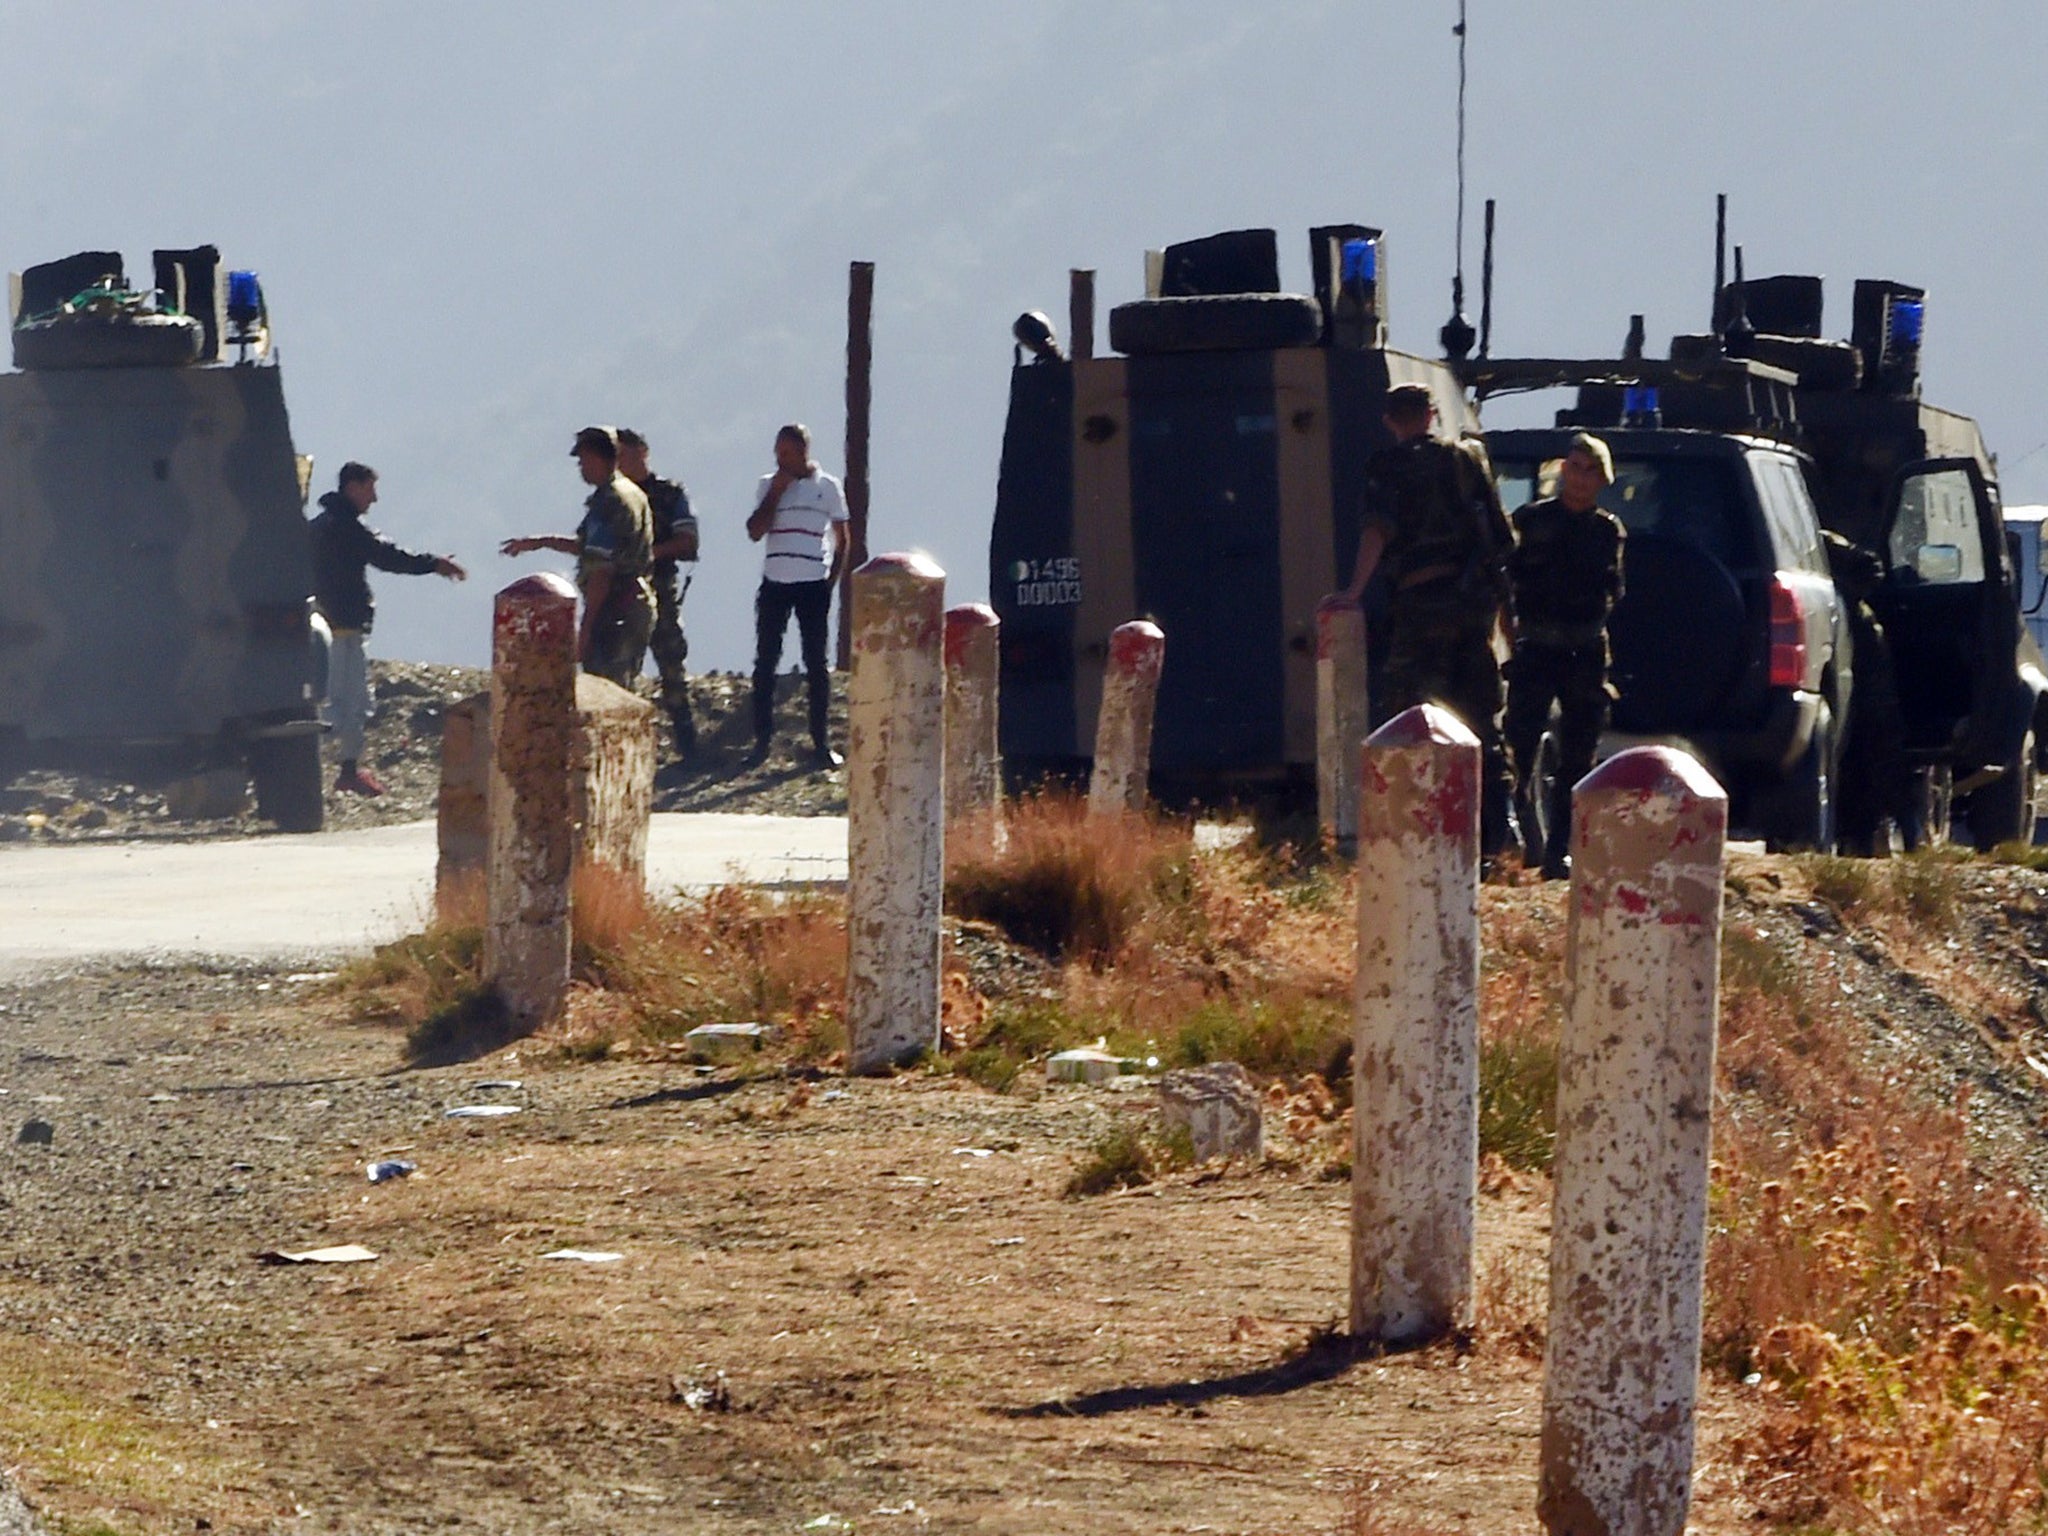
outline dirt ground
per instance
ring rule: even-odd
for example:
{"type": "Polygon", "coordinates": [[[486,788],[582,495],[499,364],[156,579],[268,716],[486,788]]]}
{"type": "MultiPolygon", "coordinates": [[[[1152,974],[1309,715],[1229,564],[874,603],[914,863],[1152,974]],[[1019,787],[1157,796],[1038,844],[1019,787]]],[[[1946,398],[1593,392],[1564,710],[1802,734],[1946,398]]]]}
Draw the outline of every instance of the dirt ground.
{"type": "MultiPolygon", "coordinates": [[[[392,1036],[343,1022],[312,978],[173,971],[78,976],[6,991],[0,1082],[11,1128],[36,1118],[52,1139],[0,1150],[0,1397],[0,1450],[28,1499],[62,1530],[350,1532],[990,1531],[1336,1531],[1361,1497],[1374,1512],[1461,1534],[1530,1528],[1539,1371],[1502,1331],[1476,1348],[1359,1360],[1327,1332],[1345,1311],[1348,1184],[1284,1167],[1191,1173],[1122,1196],[1064,1200],[1061,1189],[1088,1146],[1121,1117],[1150,1111],[1150,1089],[1072,1086],[999,1096],[952,1078],[760,1080],[664,1060],[565,1066],[505,1055],[457,1069],[395,1073],[392,1036]],[[255,1252],[361,1243],[379,1256],[363,1264],[266,1266],[255,1252]],[[416,1162],[415,1176],[371,1186],[364,1166],[386,1156],[416,1162]],[[446,1108],[482,1102],[518,1105],[502,1119],[447,1119],[446,1108]],[[562,1247],[620,1253],[613,1263],[544,1259],[562,1247]]],[[[1539,1316],[1548,1191],[1526,1180],[1483,1201],[1480,1265],[1490,1317],[1539,1316]]],[[[1697,1530],[1753,1529],[1717,1449],[1744,1418],[1740,1388],[1708,1389],[1697,1530]]]]}

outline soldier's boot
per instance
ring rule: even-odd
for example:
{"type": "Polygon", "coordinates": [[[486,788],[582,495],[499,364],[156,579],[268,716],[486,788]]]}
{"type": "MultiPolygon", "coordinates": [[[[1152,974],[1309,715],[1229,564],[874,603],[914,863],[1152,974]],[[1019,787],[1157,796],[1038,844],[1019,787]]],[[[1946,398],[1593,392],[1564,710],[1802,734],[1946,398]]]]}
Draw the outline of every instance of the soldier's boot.
{"type": "Polygon", "coordinates": [[[1543,852],[1542,872],[1545,879],[1566,879],[1570,873],[1570,847],[1572,812],[1571,786],[1561,779],[1552,789],[1549,808],[1547,845],[1543,852]]]}

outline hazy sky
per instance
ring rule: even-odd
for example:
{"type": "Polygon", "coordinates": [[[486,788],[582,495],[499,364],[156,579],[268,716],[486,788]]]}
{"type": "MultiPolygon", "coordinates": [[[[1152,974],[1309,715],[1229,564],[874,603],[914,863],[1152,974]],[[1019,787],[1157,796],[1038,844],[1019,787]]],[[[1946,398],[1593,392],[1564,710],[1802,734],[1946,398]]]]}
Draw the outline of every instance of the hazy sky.
{"type": "MultiPolygon", "coordinates": [[[[877,262],[872,546],[926,548],[948,572],[948,601],[981,599],[1015,313],[1043,307],[1064,325],[1068,267],[1099,268],[1099,309],[1141,294],[1143,249],[1233,226],[1276,226],[1288,285],[1305,285],[1309,225],[1351,219],[1386,227],[1394,344],[1428,353],[1448,308],[1454,213],[1455,0],[1001,0],[995,3],[613,0],[571,5],[217,0],[202,8],[12,0],[0,57],[0,264],[15,268],[85,248],[118,247],[144,272],[149,248],[213,242],[266,283],[299,450],[316,455],[321,489],[348,457],[379,467],[385,532],[469,563],[468,585],[382,578],[377,654],[482,663],[492,591],[545,559],[505,562],[493,551],[505,534],[571,528],[581,499],[568,441],[588,421],[637,424],[705,521],[704,559],[686,607],[695,667],[745,667],[759,557],[741,527],[779,422],[808,420],[828,469],[842,467],[846,264],[877,262]]],[[[2013,502],[2048,501],[2048,308],[2041,297],[2048,236],[2048,8],[2029,0],[1940,8],[1898,0],[1732,0],[1686,7],[1586,0],[1471,0],[1467,307],[1477,316],[1479,200],[1499,199],[1495,354],[1610,352],[1640,310],[1653,342],[1703,326],[1711,287],[1713,193],[1726,190],[1751,271],[1827,274],[1830,334],[1847,334],[1850,281],[1886,275],[1928,287],[1926,396],[1981,419],[2013,502]]]]}

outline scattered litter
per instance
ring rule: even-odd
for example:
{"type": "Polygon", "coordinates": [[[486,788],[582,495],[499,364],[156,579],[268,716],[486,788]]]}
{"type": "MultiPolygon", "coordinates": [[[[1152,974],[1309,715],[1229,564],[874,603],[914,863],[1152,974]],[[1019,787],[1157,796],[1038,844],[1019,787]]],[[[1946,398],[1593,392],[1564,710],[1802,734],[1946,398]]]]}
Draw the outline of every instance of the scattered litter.
{"type": "Polygon", "coordinates": [[[66,1101],[62,1095],[44,1094],[32,1096],[31,1102],[38,1104],[51,1105],[61,1104],[66,1101]]]}
{"type": "Polygon", "coordinates": [[[329,1264],[365,1262],[375,1260],[379,1255],[365,1247],[352,1244],[293,1252],[269,1249],[254,1256],[261,1262],[272,1264],[299,1264],[310,1263],[329,1264]]]}
{"type": "Polygon", "coordinates": [[[772,1026],[754,1022],[732,1022],[701,1025],[685,1033],[684,1043],[699,1059],[719,1059],[755,1053],[778,1037],[779,1031],[772,1026]]]}
{"type": "Polygon", "coordinates": [[[312,983],[332,979],[337,973],[333,971],[304,971],[287,974],[283,979],[287,983],[312,983]]]}
{"type": "Polygon", "coordinates": [[[386,1159],[369,1163],[366,1168],[366,1177],[370,1183],[375,1184],[406,1177],[415,1172],[418,1167],[414,1162],[401,1159],[386,1159]]]}
{"type": "Polygon", "coordinates": [[[523,1081],[512,1079],[499,1079],[482,1081],[472,1085],[472,1091],[479,1092],[504,1091],[518,1091],[524,1088],[523,1081]]]}
{"type": "Polygon", "coordinates": [[[332,1100],[325,1098],[317,1098],[308,1101],[305,1107],[310,1110],[326,1109],[332,1107],[332,1100]]]}
{"type": "Polygon", "coordinates": [[[999,1238],[990,1240],[990,1247],[1003,1247],[1020,1246],[1024,1244],[1026,1239],[1020,1236],[999,1238]]]}
{"type": "Polygon", "coordinates": [[[171,1103],[177,1101],[177,1095],[169,1092],[160,1092],[149,1096],[145,1102],[154,1104],[171,1103]]]}
{"type": "Polygon", "coordinates": [[[494,1118],[512,1115],[520,1112],[520,1106],[512,1105],[489,1104],[487,1105],[468,1105],[452,1107],[445,1111],[444,1118],[494,1118]]]}
{"type": "Polygon", "coordinates": [[[851,1531],[855,1528],[851,1523],[832,1513],[826,1513],[806,1523],[799,1529],[832,1532],[851,1531]]]}
{"type": "Polygon", "coordinates": [[[2028,1066],[2043,1078],[2048,1078],[2048,1061],[2044,1061],[2040,1058],[2030,1054],[2023,1054],[2023,1058],[2028,1066]]]}
{"type": "Polygon", "coordinates": [[[564,1248],[545,1253],[541,1257],[548,1260],[565,1260],[596,1264],[620,1261],[624,1256],[621,1252],[613,1252],[564,1248]]]}
{"type": "Polygon", "coordinates": [[[958,1147],[953,1150],[953,1155],[960,1156],[970,1156],[978,1159],[991,1157],[995,1154],[992,1149],[968,1147],[958,1147]]]}
{"type": "Polygon", "coordinates": [[[901,1505],[893,1506],[889,1505],[879,1506],[872,1512],[878,1516],[895,1517],[920,1513],[920,1508],[914,1500],[907,1500],[901,1505]]]}
{"type": "Polygon", "coordinates": [[[671,1391],[672,1399],[696,1411],[729,1412],[734,1407],[726,1374],[721,1370],[711,1382],[691,1382],[685,1385],[680,1377],[672,1378],[671,1391]]]}
{"type": "Polygon", "coordinates": [[[820,1102],[829,1102],[849,1099],[851,1095],[848,1090],[836,1088],[826,1090],[820,1097],[820,1102]]]}
{"type": "Polygon", "coordinates": [[[22,1124],[16,1138],[17,1145],[51,1145],[54,1137],[54,1129],[50,1122],[39,1119],[32,1118],[22,1124]]]}

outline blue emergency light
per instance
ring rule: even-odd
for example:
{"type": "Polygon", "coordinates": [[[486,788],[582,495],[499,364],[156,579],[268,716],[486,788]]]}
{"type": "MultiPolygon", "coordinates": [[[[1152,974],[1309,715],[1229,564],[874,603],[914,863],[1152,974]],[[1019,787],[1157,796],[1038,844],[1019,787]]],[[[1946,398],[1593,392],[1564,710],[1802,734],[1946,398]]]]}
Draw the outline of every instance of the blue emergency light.
{"type": "Polygon", "coordinates": [[[1370,239],[1361,238],[1346,241],[1342,248],[1340,275],[1343,282],[1357,281],[1369,284],[1376,282],[1377,253],[1376,242],[1370,239]]]}
{"type": "Polygon", "coordinates": [[[1917,349],[1921,343],[1924,324],[1924,302],[1910,299],[1893,299],[1890,308],[1890,340],[1896,348],[1917,349]]]}
{"type": "Polygon", "coordinates": [[[263,308],[262,294],[257,272],[248,270],[229,271],[226,313],[231,323],[243,330],[261,320],[263,308]]]}

